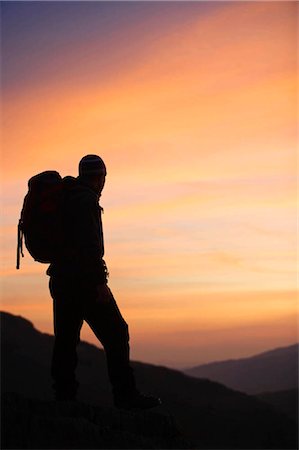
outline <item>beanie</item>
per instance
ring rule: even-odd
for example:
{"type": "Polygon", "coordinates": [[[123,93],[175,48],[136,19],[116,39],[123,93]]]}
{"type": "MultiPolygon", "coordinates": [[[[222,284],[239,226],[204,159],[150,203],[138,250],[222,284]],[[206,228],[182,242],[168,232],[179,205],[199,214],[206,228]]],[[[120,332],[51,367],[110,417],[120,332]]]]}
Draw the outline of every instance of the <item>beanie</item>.
{"type": "Polygon", "coordinates": [[[85,177],[97,175],[106,175],[106,167],[103,161],[99,156],[95,155],[86,155],[80,160],[79,165],[79,174],[80,176],[85,177]]]}

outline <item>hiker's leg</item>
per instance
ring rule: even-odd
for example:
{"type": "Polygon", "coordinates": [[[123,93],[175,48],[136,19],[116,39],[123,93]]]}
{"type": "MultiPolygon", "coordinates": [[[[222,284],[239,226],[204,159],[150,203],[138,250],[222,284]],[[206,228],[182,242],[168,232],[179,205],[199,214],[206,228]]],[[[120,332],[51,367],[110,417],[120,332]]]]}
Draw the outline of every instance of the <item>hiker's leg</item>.
{"type": "Polygon", "coordinates": [[[53,298],[54,320],[54,330],[55,338],[52,359],[52,365],[51,372],[54,382],[53,386],[56,393],[56,399],[74,399],[76,395],[78,385],[75,375],[75,371],[77,364],[77,358],[76,347],[80,339],[80,330],[83,323],[82,314],[75,298],[79,293],[74,284],[68,279],[59,278],[55,277],[51,277],[50,282],[50,291],[53,298]]]}
{"type": "Polygon", "coordinates": [[[110,290],[107,285],[102,285],[95,289],[93,295],[90,295],[84,311],[84,318],[102,344],[104,348],[106,356],[109,378],[113,388],[114,397],[119,394],[135,392],[135,381],[132,368],[130,367],[129,358],[130,349],[129,344],[129,337],[128,326],[121,314],[118,308],[115,300],[110,290]]]}

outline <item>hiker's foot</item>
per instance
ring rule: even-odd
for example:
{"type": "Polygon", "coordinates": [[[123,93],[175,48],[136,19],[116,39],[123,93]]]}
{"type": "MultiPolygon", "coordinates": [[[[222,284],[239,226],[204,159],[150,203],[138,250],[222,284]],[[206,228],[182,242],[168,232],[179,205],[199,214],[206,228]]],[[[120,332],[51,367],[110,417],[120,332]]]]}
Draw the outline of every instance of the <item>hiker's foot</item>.
{"type": "Polygon", "coordinates": [[[134,409],[149,409],[158,406],[162,404],[160,398],[159,398],[137,392],[129,395],[121,396],[116,396],[114,400],[114,404],[117,408],[129,410],[134,409]]]}

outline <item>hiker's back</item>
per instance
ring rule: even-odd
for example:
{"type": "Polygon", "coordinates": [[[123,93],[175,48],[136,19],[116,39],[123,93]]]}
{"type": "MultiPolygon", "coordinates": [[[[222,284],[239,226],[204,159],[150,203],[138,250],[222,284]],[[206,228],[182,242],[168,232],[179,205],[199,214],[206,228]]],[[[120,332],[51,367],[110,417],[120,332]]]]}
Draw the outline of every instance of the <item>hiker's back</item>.
{"type": "Polygon", "coordinates": [[[63,179],[64,186],[63,217],[64,240],[62,250],[58,258],[52,263],[47,272],[50,275],[73,276],[94,278],[106,280],[106,270],[102,259],[104,254],[103,236],[101,218],[101,211],[96,193],[88,186],[78,178],[67,177],[63,179]]]}

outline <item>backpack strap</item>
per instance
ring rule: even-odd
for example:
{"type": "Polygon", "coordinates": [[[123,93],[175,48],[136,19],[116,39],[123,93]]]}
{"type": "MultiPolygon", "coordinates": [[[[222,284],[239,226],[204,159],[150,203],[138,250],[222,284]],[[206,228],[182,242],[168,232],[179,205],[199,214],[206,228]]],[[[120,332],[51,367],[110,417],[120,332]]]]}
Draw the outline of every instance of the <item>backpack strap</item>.
{"type": "Polygon", "coordinates": [[[16,269],[19,269],[20,267],[20,254],[23,258],[24,257],[23,248],[23,229],[22,225],[23,225],[22,219],[20,219],[18,224],[17,231],[17,254],[16,269]]]}

